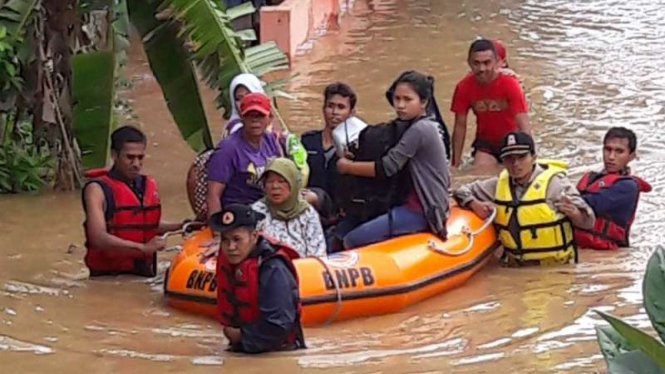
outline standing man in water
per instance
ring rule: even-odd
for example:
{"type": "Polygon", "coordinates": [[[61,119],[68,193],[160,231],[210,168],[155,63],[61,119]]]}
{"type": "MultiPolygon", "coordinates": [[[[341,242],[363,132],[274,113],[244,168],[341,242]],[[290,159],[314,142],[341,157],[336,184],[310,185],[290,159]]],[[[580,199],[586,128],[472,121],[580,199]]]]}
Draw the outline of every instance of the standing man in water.
{"type": "Polygon", "coordinates": [[[590,172],[585,174],[576,186],[583,198],[593,209],[597,218],[593,227],[587,230],[580,228],[576,228],[575,237],[580,248],[603,249],[616,249],[620,247],[628,247],[630,230],[637,208],[641,192],[650,192],[652,188],[647,182],[637,176],[631,175],[631,171],[628,165],[636,156],[637,139],[634,132],[624,127],[613,127],[605,135],[603,142],[603,170],[599,172],[590,172]]]}
{"type": "Polygon", "coordinates": [[[566,170],[562,162],[537,163],[534,142],[530,135],[520,132],[514,132],[506,135],[500,152],[505,168],[498,177],[472,182],[454,191],[453,196],[460,206],[472,210],[481,218],[488,218],[496,208],[494,223],[498,230],[499,239],[504,249],[503,262],[509,266],[567,264],[577,260],[577,250],[573,236],[573,226],[589,229],[593,226],[595,215],[566,176],[566,170]]]}
{"type": "Polygon", "coordinates": [[[224,210],[213,215],[209,222],[212,230],[221,234],[221,240],[217,263],[217,298],[218,318],[224,327],[224,335],[229,341],[231,351],[250,353],[258,353],[281,350],[289,350],[305,348],[305,342],[300,320],[302,309],[298,285],[298,276],[292,260],[299,257],[298,253],[282,244],[269,240],[257,231],[257,223],[266,217],[248,206],[239,204],[225,205],[224,210]]]}
{"type": "Polygon", "coordinates": [[[156,235],[181,228],[181,224],[167,223],[161,221],[161,203],[155,182],[151,177],[141,174],[142,165],[146,148],[146,137],[139,129],[129,126],[123,126],[114,131],[111,136],[111,154],[113,161],[113,166],[109,171],[101,170],[88,173],[93,179],[87,183],[83,189],[83,206],[86,217],[84,224],[87,250],[85,261],[91,276],[129,274],[151,277],[156,275],[156,252],[165,249],[165,240],[156,235]]]}
{"type": "Polygon", "coordinates": [[[469,109],[473,110],[477,120],[477,130],[473,146],[474,165],[481,166],[495,166],[501,162],[500,153],[501,141],[508,132],[520,130],[529,134],[530,128],[526,101],[518,80],[514,77],[500,73],[501,66],[495,45],[492,41],[485,39],[478,39],[471,44],[468,55],[468,63],[473,73],[468,75],[457,84],[453,97],[451,111],[455,113],[455,123],[453,133],[453,146],[452,167],[460,166],[465,141],[467,126],[467,116],[469,109]]]}

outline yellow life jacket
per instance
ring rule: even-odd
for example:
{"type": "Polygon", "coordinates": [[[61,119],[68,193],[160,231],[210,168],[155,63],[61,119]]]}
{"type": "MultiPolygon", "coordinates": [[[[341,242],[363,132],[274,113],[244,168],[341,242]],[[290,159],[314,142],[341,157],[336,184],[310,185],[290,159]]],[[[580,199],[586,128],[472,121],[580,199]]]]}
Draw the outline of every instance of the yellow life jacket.
{"type": "Polygon", "coordinates": [[[569,263],[573,260],[577,261],[577,252],[574,240],[572,224],[566,216],[550,207],[546,201],[547,190],[551,179],[558,174],[566,174],[566,164],[558,161],[540,162],[538,164],[546,170],[537,176],[528,187],[520,200],[516,200],[511,190],[509,173],[504,169],[500,174],[495,194],[495,203],[497,207],[497,213],[494,222],[499,232],[499,238],[505,250],[506,260],[510,263],[522,263],[526,261],[536,261],[543,265],[569,263]]]}

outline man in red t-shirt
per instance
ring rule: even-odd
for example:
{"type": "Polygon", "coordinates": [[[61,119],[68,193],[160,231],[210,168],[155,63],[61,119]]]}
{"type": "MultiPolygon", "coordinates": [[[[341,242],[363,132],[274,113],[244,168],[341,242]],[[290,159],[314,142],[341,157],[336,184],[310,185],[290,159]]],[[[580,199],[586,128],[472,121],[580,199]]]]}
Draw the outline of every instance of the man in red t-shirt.
{"type": "Polygon", "coordinates": [[[480,38],[472,43],[469,51],[468,62],[472,72],[459,82],[456,87],[452,102],[451,111],[455,113],[455,124],[453,132],[453,149],[452,166],[457,168],[460,164],[466,133],[468,110],[472,109],[477,118],[477,131],[473,146],[474,165],[497,165],[500,161],[499,155],[502,138],[508,133],[519,130],[530,134],[527,104],[519,82],[515,77],[509,75],[501,74],[496,47],[492,41],[480,38]]]}

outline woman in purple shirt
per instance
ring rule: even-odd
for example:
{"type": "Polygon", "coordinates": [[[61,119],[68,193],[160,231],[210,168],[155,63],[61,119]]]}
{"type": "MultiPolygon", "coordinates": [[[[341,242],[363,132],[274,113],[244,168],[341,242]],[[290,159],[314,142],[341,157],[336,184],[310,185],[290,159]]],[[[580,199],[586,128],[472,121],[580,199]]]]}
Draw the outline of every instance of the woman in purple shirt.
{"type": "Polygon", "coordinates": [[[269,100],[265,95],[258,93],[251,93],[244,97],[240,105],[240,114],[244,127],[222,140],[215,150],[208,163],[208,190],[207,197],[208,217],[222,210],[222,206],[235,203],[242,204],[251,204],[265,195],[259,183],[259,180],[268,162],[274,158],[281,156],[281,149],[274,136],[265,132],[273,117],[269,100]]]}

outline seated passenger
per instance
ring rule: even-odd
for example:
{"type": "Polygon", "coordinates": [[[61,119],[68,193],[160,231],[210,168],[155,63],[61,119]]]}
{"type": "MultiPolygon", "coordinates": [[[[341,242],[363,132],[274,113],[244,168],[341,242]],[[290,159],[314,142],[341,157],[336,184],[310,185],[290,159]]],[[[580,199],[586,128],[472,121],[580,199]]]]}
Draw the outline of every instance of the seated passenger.
{"type": "Polygon", "coordinates": [[[446,238],[446,222],[449,211],[448,201],[449,173],[441,124],[427,114],[427,106],[433,98],[433,85],[430,77],[414,71],[409,71],[400,75],[389,91],[389,100],[405,129],[398,142],[376,161],[352,161],[346,158],[340,159],[337,163],[338,173],[368,178],[376,178],[376,190],[385,193],[381,184],[387,179],[396,176],[401,172],[405,171],[407,178],[402,178],[410,183],[401,184],[396,195],[399,201],[391,202],[387,213],[379,216],[355,228],[344,237],[344,247],[354,248],[382,241],[395,236],[425,231],[430,231],[444,239],[446,238]]]}
{"type": "Polygon", "coordinates": [[[240,107],[243,125],[242,130],[234,133],[220,143],[208,162],[208,185],[207,198],[208,216],[221,211],[224,205],[237,203],[242,204],[251,204],[264,196],[264,192],[259,183],[260,178],[266,166],[270,160],[281,156],[281,149],[274,136],[265,132],[272,119],[271,105],[269,99],[264,94],[253,93],[244,97],[240,107]]]}
{"type": "Polygon", "coordinates": [[[453,196],[459,205],[472,210],[483,219],[489,217],[496,204],[496,215],[494,223],[498,230],[500,240],[505,250],[503,259],[506,264],[512,266],[540,264],[540,265],[565,264],[577,261],[577,250],[574,242],[572,225],[588,229],[592,227],[595,217],[592,210],[581,197],[567,177],[562,163],[537,163],[534,142],[530,135],[520,132],[512,132],[505,136],[501,149],[500,156],[505,167],[499,176],[465,185],[454,191],[453,196]]]}
{"type": "Polygon", "coordinates": [[[580,248],[605,249],[616,249],[620,247],[628,247],[630,230],[638,205],[640,193],[651,191],[651,186],[645,181],[638,177],[632,175],[628,165],[635,157],[637,142],[634,132],[624,127],[614,127],[607,132],[603,141],[603,157],[604,169],[599,172],[590,172],[585,174],[579,182],[577,187],[583,198],[594,211],[596,216],[595,225],[589,230],[576,228],[575,237],[580,248]]]}
{"type": "Polygon", "coordinates": [[[151,177],[141,174],[142,165],[146,147],[146,136],[139,130],[130,126],[123,126],[114,131],[111,136],[111,156],[113,160],[113,166],[109,171],[103,170],[88,173],[93,179],[83,187],[83,208],[86,216],[84,224],[87,252],[85,256],[85,264],[89,268],[91,276],[126,274],[130,274],[152,277],[156,275],[157,256],[155,252],[165,249],[166,241],[157,234],[179,229],[183,224],[168,223],[161,221],[161,205],[156,183],[151,177]]]}
{"type": "Polygon", "coordinates": [[[266,168],[262,177],[262,183],[267,196],[251,205],[254,210],[266,216],[258,225],[258,229],[264,234],[281,242],[298,252],[301,257],[326,255],[326,243],[319,216],[313,207],[303,199],[301,192],[302,182],[302,177],[294,162],[286,158],[278,158],[271,161],[266,168]]]}
{"type": "MultiPolygon", "coordinates": [[[[214,149],[210,149],[202,152],[196,156],[188,172],[187,181],[187,192],[190,205],[199,220],[207,218],[207,185],[208,181],[207,172],[207,166],[214,149]]],[[[240,105],[244,97],[250,93],[265,93],[261,81],[253,74],[242,73],[236,76],[232,81],[229,88],[229,96],[231,108],[231,115],[223,128],[222,135],[220,142],[231,134],[242,128],[243,125],[240,116],[240,105]]]]}
{"type": "Polygon", "coordinates": [[[292,249],[269,241],[256,231],[256,225],[264,216],[252,210],[248,205],[230,204],[220,213],[215,214],[210,220],[211,229],[222,234],[217,263],[217,305],[220,321],[224,326],[224,335],[230,341],[230,350],[247,353],[257,353],[280,350],[306,348],[300,319],[302,309],[299,296],[298,277],[291,259],[299,257],[292,249]]]}
{"type": "Polygon", "coordinates": [[[325,124],[322,130],[309,131],[303,134],[301,140],[308,154],[307,161],[309,165],[310,173],[308,184],[308,188],[312,189],[316,188],[324,190],[332,199],[334,190],[333,185],[337,175],[336,166],[337,156],[335,150],[332,133],[337,126],[354,115],[357,99],[356,95],[348,85],[338,82],[329,85],[325,88],[324,95],[323,115],[325,124]]]}
{"type": "Polygon", "coordinates": [[[222,138],[225,138],[239,130],[243,127],[243,123],[240,117],[240,104],[245,96],[251,93],[258,93],[266,95],[261,82],[254,74],[243,73],[238,75],[232,80],[229,91],[231,108],[231,115],[224,128],[222,138]]]}

